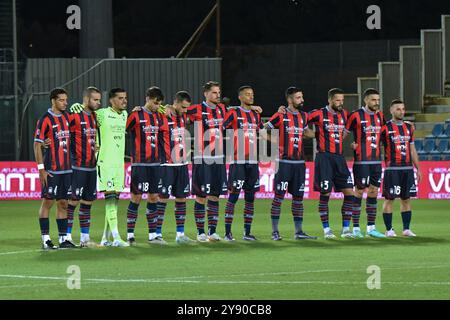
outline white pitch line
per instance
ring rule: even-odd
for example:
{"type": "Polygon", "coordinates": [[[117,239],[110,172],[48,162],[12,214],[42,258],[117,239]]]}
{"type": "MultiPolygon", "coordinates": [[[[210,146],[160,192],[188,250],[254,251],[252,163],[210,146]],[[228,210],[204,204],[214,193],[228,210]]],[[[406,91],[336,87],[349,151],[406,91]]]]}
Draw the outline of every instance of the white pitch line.
{"type": "MultiPolygon", "coordinates": [[[[90,278],[86,279],[81,279],[81,281],[96,283],[182,283],[215,284],[272,284],[282,284],[286,285],[299,284],[312,284],[335,285],[366,285],[365,281],[360,282],[356,281],[325,281],[321,280],[289,281],[256,281],[246,280],[242,281],[220,280],[208,280],[204,281],[198,280],[168,279],[109,279],[90,278]]],[[[450,286],[450,281],[439,282],[435,281],[426,282],[422,281],[418,282],[398,281],[382,281],[381,285],[396,285],[419,286],[450,286]]],[[[35,279],[44,280],[63,280],[65,281],[69,278],[63,277],[30,276],[24,275],[0,275],[0,277],[7,278],[35,279]]],[[[12,287],[10,286],[5,286],[5,288],[12,287]]]]}
{"type": "MultiPolygon", "coordinates": [[[[226,277],[232,277],[263,276],[269,276],[286,275],[305,274],[316,273],[339,272],[360,272],[367,267],[363,267],[360,269],[355,269],[351,270],[347,269],[334,269],[316,270],[296,271],[288,272],[290,271],[284,272],[262,273],[258,273],[236,274],[226,275],[226,277]]],[[[424,266],[414,266],[392,267],[387,267],[381,268],[382,270],[411,269],[422,269],[441,268],[450,267],[450,265],[424,266]]],[[[187,279],[208,278],[214,277],[216,278],[221,276],[219,275],[195,275],[197,276],[181,277],[171,277],[167,279],[187,279]]]]}
{"type": "Polygon", "coordinates": [[[4,252],[0,252],[0,255],[5,255],[20,254],[25,253],[38,252],[43,250],[22,250],[24,251],[20,251],[4,252]]]}

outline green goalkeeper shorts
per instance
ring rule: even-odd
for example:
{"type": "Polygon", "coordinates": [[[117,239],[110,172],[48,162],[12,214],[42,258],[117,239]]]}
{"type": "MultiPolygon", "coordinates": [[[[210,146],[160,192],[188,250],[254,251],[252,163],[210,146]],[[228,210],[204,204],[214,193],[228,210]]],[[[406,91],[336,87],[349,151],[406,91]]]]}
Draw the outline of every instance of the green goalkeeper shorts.
{"type": "Polygon", "coordinates": [[[98,166],[98,170],[99,186],[101,192],[113,191],[120,192],[124,190],[124,167],[98,166]]]}

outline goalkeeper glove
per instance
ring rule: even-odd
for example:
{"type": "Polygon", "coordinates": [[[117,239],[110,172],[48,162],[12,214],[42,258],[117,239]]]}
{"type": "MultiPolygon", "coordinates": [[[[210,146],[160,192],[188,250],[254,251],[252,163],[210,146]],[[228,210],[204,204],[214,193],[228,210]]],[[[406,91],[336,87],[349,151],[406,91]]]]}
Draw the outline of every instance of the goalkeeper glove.
{"type": "Polygon", "coordinates": [[[164,114],[166,114],[166,110],[168,105],[160,105],[159,109],[158,107],[158,112],[164,114]]]}
{"type": "Polygon", "coordinates": [[[79,103],[75,103],[70,106],[69,111],[71,113],[75,113],[77,114],[82,112],[84,108],[83,104],[79,103]]]}

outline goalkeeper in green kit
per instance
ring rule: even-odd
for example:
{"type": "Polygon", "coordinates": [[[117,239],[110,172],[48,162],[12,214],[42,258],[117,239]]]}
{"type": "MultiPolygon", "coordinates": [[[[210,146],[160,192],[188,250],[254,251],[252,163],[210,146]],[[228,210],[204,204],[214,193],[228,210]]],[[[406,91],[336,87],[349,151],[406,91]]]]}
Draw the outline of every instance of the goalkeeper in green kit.
{"type": "MultiPolygon", "coordinates": [[[[99,147],[99,151],[97,157],[99,188],[105,195],[105,225],[102,239],[100,245],[105,246],[126,247],[130,245],[121,239],[118,229],[118,222],[117,217],[119,196],[124,188],[124,164],[126,124],[127,118],[127,94],[125,90],[120,88],[110,89],[109,96],[110,107],[102,108],[96,111],[98,130],[97,138],[99,147]],[[113,241],[109,238],[112,234],[113,241]]],[[[78,104],[74,104],[70,109],[71,112],[76,113],[80,112],[78,104]]]]}

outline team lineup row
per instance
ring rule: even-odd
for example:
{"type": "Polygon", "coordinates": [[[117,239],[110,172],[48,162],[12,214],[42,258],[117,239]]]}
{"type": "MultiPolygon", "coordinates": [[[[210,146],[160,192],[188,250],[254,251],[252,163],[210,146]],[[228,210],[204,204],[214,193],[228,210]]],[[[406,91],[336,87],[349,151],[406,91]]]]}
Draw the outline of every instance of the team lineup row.
{"type": "Polygon", "coordinates": [[[254,92],[251,86],[242,86],[238,91],[240,106],[227,109],[220,102],[220,83],[210,81],[204,85],[204,102],[192,105],[189,93],[181,91],[176,94],[172,105],[163,106],[164,96],[159,87],[151,87],[146,91],[146,104],[127,113],[127,92],[122,88],[113,88],[109,93],[110,107],[100,109],[101,93],[96,87],[88,87],[83,94],[83,104],[73,104],[66,112],[68,95],[63,88],[55,88],[50,94],[51,107],[38,121],[34,141],[34,147],[42,189],[42,202],[39,212],[40,229],[44,249],[56,249],[49,235],[49,212],[56,200],[59,248],[73,248],[71,233],[74,213],[79,204],[80,231],[80,246],[95,246],[89,235],[91,207],[96,195],[98,175],[99,189],[105,193],[105,226],[100,246],[127,246],[136,244],[134,231],[142,194],[147,193],[146,215],[149,231],[148,243],[165,244],[162,234],[166,205],[170,196],[175,197],[176,243],[195,242],[184,234],[184,224],[186,217],[186,198],[191,192],[195,197],[194,211],[198,242],[222,240],[216,231],[219,218],[219,195],[228,194],[224,217],[225,233],[223,240],[234,241],[231,229],[236,204],[241,191],[245,192],[244,221],[244,240],[251,241],[257,240],[251,232],[254,210],[255,193],[259,188],[258,150],[257,145],[258,136],[274,141],[278,147],[277,168],[274,183],[275,195],[271,206],[272,240],[282,240],[278,227],[281,204],[287,191],[292,195],[292,211],[295,229],[295,239],[317,239],[303,232],[303,198],[305,178],[305,163],[303,159],[302,146],[304,138],[316,138],[317,144],[315,163],[314,190],[321,192],[318,209],[326,240],[336,238],[329,226],[329,213],[328,204],[332,190],[343,193],[341,238],[363,238],[359,222],[363,193],[367,191],[366,211],[367,215],[367,236],[379,238],[396,236],[392,224],[392,205],[395,198],[400,198],[404,236],[416,236],[410,229],[411,213],[410,197],[416,197],[414,166],[420,182],[421,175],[417,153],[414,147],[414,127],[403,120],[406,105],[400,100],[393,100],[390,107],[392,119],[388,122],[379,108],[379,93],[374,89],[367,89],[364,94],[365,105],[350,113],[343,108],[344,92],[336,87],[328,92],[328,105],[308,113],[301,110],[304,102],[302,89],[289,87],[285,93],[287,106],[279,109],[267,123],[262,123],[260,115],[262,109],[254,105],[254,92]],[[124,188],[124,161],[126,133],[130,136],[132,161],[131,176],[131,198],[127,212],[127,241],[122,240],[118,230],[117,213],[119,194],[124,188]],[[381,146],[383,146],[386,165],[383,183],[383,217],[387,232],[381,233],[375,227],[378,188],[381,184],[381,146]],[[192,191],[190,187],[187,163],[188,151],[185,130],[189,123],[194,123],[194,142],[196,150],[192,171],[192,191]],[[227,129],[237,133],[232,137],[233,157],[227,177],[224,159],[224,146],[223,131],[227,129]],[[354,139],[352,146],[354,153],[353,180],[343,155],[343,141],[350,132],[354,139]]]}

